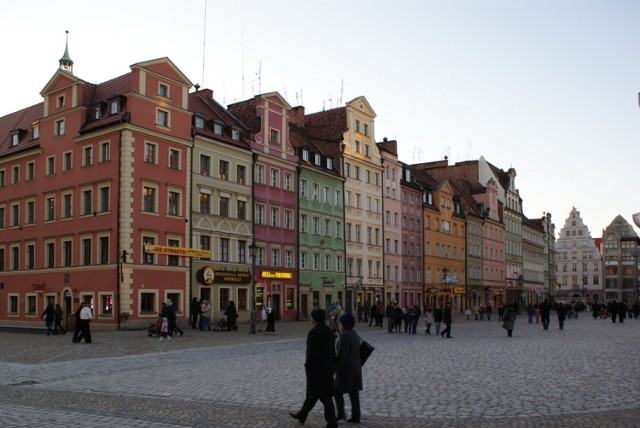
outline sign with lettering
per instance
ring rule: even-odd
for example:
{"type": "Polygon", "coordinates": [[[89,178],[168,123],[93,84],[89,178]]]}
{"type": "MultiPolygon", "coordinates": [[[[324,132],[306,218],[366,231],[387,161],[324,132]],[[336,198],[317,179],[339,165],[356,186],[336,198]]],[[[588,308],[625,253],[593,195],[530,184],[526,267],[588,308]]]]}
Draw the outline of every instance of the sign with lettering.
{"type": "Polygon", "coordinates": [[[292,273],[290,272],[282,272],[266,271],[262,271],[261,276],[262,278],[273,279],[292,279],[292,273]]]}
{"type": "Polygon", "coordinates": [[[214,283],[228,283],[247,284],[251,283],[251,274],[248,272],[222,271],[215,271],[214,278],[214,283]]]}
{"type": "Polygon", "coordinates": [[[181,256],[188,257],[205,258],[209,259],[211,256],[211,252],[208,250],[180,247],[164,246],[160,245],[144,244],[144,252],[148,253],[161,254],[173,256],[181,256]]]}

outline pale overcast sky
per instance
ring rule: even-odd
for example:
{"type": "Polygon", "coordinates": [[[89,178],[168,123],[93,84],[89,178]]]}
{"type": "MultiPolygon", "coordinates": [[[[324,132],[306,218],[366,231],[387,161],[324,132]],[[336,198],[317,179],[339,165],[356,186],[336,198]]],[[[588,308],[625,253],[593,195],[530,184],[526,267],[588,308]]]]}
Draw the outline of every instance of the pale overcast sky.
{"type": "Polygon", "coordinates": [[[3,61],[0,116],[40,102],[40,92],[57,68],[64,50],[65,30],[70,30],[69,50],[77,77],[96,84],[129,72],[130,64],[167,56],[195,83],[214,90],[216,99],[225,105],[265,92],[278,91],[293,105],[305,105],[307,113],[334,107],[363,94],[377,113],[375,136],[398,140],[401,161],[409,163],[438,160],[447,155],[452,163],[482,156],[501,169],[515,168],[525,215],[534,218],[551,211],[558,232],[573,206],[579,209],[594,238],[619,214],[632,224],[632,214],[640,211],[639,161],[640,111],[637,100],[640,89],[640,2],[633,0],[553,0],[363,1],[325,0],[321,2],[272,0],[268,1],[163,0],[145,1],[25,1],[0,3],[0,55],[3,61]]]}

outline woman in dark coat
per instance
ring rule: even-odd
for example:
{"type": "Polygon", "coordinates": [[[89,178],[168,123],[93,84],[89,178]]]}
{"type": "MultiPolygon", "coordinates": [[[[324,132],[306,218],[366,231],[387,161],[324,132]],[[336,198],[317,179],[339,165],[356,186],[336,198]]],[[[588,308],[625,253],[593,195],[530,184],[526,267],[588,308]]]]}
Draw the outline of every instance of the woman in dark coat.
{"type": "Polygon", "coordinates": [[[351,404],[351,417],[347,422],[359,423],[361,416],[359,398],[359,393],[363,388],[362,369],[359,350],[361,339],[353,329],[355,322],[353,315],[347,313],[340,317],[339,325],[341,332],[336,345],[336,391],[337,419],[345,419],[344,401],[343,394],[348,393],[351,404]]]}
{"type": "Polygon", "coordinates": [[[564,305],[565,304],[559,303],[556,310],[559,324],[559,330],[563,330],[565,318],[566,318],[566,309],[564,305]]]}
{"type": "Polygon", "coordinates": [[[227,317],[228,330],[231,331],[236,331],[237,327],[236,322],[238,315],[235,304],[233,301],[229,301],[229,304],[228,304],[224,313],[227,317]]]}
{"type": "Polygon", "coordinates": [[[516,317],[516,313],[515,304],[509,304],[504,307],[503,318],[503,322],[502,327],[506,329],[509,337],[512,337],[512,333],[514,326],[516,317]]]}
{"type": "Polygon", "coordinates": [[[335,343],[335,337],[333,332],[325,323],[325,311],[321,309],[314,309],[311,313],[312,322],[313,326],[307,335],[305,368],[307,387],[305,400],[300,411],[296,413],[289,412],[290,416],[297,420],[303,425],[308,415],[319,399],[324,404],[324,415],[328,428],[338,428],[332,396],[334,389],[333,378],[335,343]]]}

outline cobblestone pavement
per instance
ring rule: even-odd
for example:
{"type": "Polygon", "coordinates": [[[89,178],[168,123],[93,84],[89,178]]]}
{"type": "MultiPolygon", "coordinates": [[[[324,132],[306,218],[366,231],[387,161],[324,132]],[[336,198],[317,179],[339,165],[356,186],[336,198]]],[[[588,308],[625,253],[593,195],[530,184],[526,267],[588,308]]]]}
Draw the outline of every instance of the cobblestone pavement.
{"type": "MultiPolygon", "coordinates": [[[[94,427],[160,427],[183,426],[212,427],[295,427],[300,425],[287,414],[300,408],[305,390],[303,363],[308,322],[279,323],[276,336],[248,335],[248,326],[241,324],[239,332],[212,333],[185,329],[185,335],[163,343],[141,331],[117,332],[94,332],[93,344],[72,344],[70,334],[53,336],[7,332],[0,333],[0,421],[4,427],[63,426],[78,424],[94,427]]],[[[517,319],[513,338],[509,338],[498,322],[454,320],[451,341],[435,335],[392,333],[358,323],[356,330],[377,348],[364,369],[365,388],[361,395],[362,427],[640,427],[640,319],[613,324],[608,320],[595,320],[583,313],[579,320],[568,320],[562,332],[553,318],[551,330],[543,331],[540,324],[528,324],[525,316],[517,319]]],[[[317,405],[304,426],[324,426],[321,404],[317,405]]],[[[341,427],[356,426],[342,421],[341,427]]]]}

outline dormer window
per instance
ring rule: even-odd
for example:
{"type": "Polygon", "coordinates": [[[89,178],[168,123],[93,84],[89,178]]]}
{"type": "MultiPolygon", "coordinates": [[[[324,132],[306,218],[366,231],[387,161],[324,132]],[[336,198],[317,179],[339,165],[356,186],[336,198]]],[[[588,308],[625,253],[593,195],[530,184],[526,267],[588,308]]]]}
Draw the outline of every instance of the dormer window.
{"type": "Polygon", "coordinates": [[[119,101],[118,99],[114,99],[109,102],[109,114],[112,115],[116,114],[119,112],[120,108],[119,101]]]}
{"type": "Polygon", "coordinates": [[[162,97],[169,98],[169,86],[165,84],[161,83],[159,83],[158,91],[158,95],[162,97]]]}
{"type": "Polygon", "coordinates": [[[218,123],[214,123],[214,133],[218,135],[222,135],[223,131],[223,127],[222,124],[218,123]]]}
{"type": "Polygon", "coordinates": [[[32,139],[38,139],[39,137],[39,123],[36,123],[32,125],[32,139]]]}
{"type": "Polygon", "coordinates": [[[303,161],[308,161],[309,159],[309,152],[305,149],[303,149],[302,152],[302,157],[303,161]]]}
{"type": "Polygon", "coordinates": [[[58,95],[56,102],[56,106],[57,108],[61,108],[65,106],[65,97],[64,95],[60,95],[59,97],[58,95]]]}
{"type": "Polygon", "coordinates": [[[93,119],[95,120],[99,120],[101,117],[102,116],[101,107],[102,106],[98,105],[93,108],[93,119]]]}
{"type": "Polygon", "coordinates": [[[326,160],[326,165],[327,169],[332,170],[333,168],[333,164],[332,159],[328,158],[326,160]]]}
{"type": "Polygon", "coordinates": [[[18,145],[19,139],[19,132],[16,132],[11,135],[11,146],[15,146],[18,145]]]}
{"type": "Polygon", "coordinates": [[[231,134],[233,140],[239,140],[240,138],[240,131],[235,129],[232,129],[231,134]]]}
{"type": "Polygon", "coordinates": [[[314,157],[314,164],[318,166],[321,164],[321,156],[319,154],[315,154],[314,157]]]}
{"type": "Polygon", "coordinates": [[[205,119],[201,117],[197,116],[195,118],[195,127],[199,129],[204,129],[205,123],[205,119]]]}
{"type": "Polygon", "coordinates": [[[271,144],[280,144],[280,134],[279,130],[275,129],[271,129],[270,132],[270,138],[269,140],[271,144]]]}

